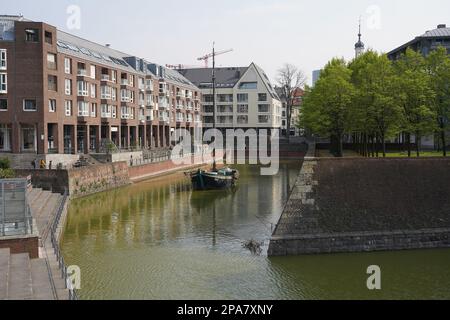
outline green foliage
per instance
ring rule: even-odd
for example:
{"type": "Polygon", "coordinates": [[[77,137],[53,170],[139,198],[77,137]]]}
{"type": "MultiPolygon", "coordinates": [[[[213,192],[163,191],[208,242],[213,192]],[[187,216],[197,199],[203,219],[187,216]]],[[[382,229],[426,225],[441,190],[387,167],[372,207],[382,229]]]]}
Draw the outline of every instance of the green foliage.
{"type": "Polygon", "coordinates": [[[397,76],[395,90],[397,93],[397,98],[403,110],[403,131],[409,133],[414,133],[419,136],[432,133],[436,128],[435,123],[436,113],[432,106],[436,95],[432,87],[432,80],[427,70],[427,66],[425,58],[420,54],[409,48],[405,54],[393,65],[397,76]]]}
{"type": "Polygon", "coordinates": [[[10,162],[9,158],[0,158],[0,169],[9,169],[10,167],[10,162]]]}
{"type": "Polygon", "coordinates": [[[351,77],[351,71],[347,66],[345,61],[341,59],[334,59],[328,63],[316,84],[316,86],[312,89],[307,88],[300,117],[300,121],[304,126],[304,128],[323,136],[332,136],[337,139],[338,143],[337,155],[341,157],[342,153],[341,143],[342,135],[349,129],[350,119],[350,112],[354,94],[354,87],[350,81],[351,77]]]}
{"type": "Polygon", "coordinates": [[[450,59],[445,48],[438,48],[426,58],[409,48],[398,61],[392,62],[384,55],[370,50],[356,58],[347,65],[343,59],[333,59],[327,64],[314,88],[306,88],[303,107],[298,123],[300,127],[311,133],[325,137],[340,137],[344,134],[381,139],[384,147],[384,141],[403,132],[409,137],[413,135],[419,138],[440,131],[445,144],[445,132],[448,128],[450,116],[450,59]]]}
{"type": "Polygon", "coordinates": [[[0,168],[0,179],[8,179],[13,178],[15,177],[15,173],[14,170],[7,168],[9,169],[6,169],[0,168]]]}

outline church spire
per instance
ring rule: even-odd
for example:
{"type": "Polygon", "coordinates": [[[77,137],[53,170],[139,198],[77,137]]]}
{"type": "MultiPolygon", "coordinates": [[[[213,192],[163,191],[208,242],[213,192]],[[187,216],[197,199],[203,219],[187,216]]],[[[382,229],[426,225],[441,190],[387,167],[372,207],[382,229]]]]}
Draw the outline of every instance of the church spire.
{"type": "Polygon", "coordinates": [[[365,47],[364,43],[361,40],[362,35],[361,32],[361,17],[359,20],[359,28],[358,37],[358,41],[355,45],[355,56],[357,57],[361,55],[364,51],[365,47]]]}

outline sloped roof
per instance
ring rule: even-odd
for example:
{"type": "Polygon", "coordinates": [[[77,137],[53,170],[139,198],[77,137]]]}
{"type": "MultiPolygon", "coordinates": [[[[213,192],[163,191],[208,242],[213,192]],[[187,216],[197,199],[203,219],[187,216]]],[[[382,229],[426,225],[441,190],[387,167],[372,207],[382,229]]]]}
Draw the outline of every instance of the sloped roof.
{"type": "Polygon", "coordinates": [[[98,64],[100,64],[119,69],[127,72],[136,73],[140,73],[129,65],[123,58],[130,55],[113,49],[73,35],[59,30],[57,30],[57,40],[58,52],[73,56],[98,64]]]}
{"type": "Polygon", "coordinates": [[[438,28],[430,31],[428,31],[421,36],[419,37],[425,38],[444,37],[450,37],[450,28],[438,28]]]}
{"type": "Polygon", "coordinates": [[[388,53],[388,56],[390,56],[413,45],[417,43],[422,39],[444,38],[450,38],[450,28],[444,27],[445,26],[440,26],[437,28],[426,32],[420,36],[415,37],[414,39],[400,46],[393,50],[388,53]]]}

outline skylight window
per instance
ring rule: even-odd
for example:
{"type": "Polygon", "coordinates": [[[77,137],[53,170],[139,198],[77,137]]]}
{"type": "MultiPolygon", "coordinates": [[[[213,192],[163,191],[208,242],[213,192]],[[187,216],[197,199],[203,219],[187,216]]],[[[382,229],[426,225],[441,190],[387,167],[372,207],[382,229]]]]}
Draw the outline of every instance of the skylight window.
{"type": "Polygon", "coordinates": [[[82,47],[80,47],[80,51],[84,54],[90,56],[91,56],[91,52],[87,49],[82,47]]]}
{"type": "Polygon", "coordinates": [[[68,49],[68,46],[64,43],[60,41],[57,41],[57,46],[60,47],[67,49],[68,49]]]}

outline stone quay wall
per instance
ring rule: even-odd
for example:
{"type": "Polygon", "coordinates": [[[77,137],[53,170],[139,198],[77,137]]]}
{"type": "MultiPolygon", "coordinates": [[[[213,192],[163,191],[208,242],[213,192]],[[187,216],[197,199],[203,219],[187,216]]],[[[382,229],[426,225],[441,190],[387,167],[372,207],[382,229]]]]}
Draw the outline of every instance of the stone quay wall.
{"type": "Polygon", "coordinates": [[[450,247],[450,189],[448,185],[450,178],[450,159],[438,158],[407,159],[403,158],[374,159],[352,158],[335,159],[306,157],[298,179],[270,242],[268,254],[272,256],[331,253],[413,249],[450,247]]]}
{"type": "MultiPolygon", "coordinates": [[[[133,166],[129,167],[129,162],[116,162],[96,165],[79,168],[56,170],[36,169],[22,169],[16,170],[17,175],[21,177],[26,177],[31,176],[32,184],[35,188],[41,188],[45,190],[63,194],[67,190],[71,198],[78,198],[120,187],[125,186],[133,182],[137,182],[159,176],[173,173],[182,170],[189,170],[202,167],[209,163],[212,163],[212,159],[209,155],[199,156],[190,155],[184,158],[178,159],[174,161],[170,160],[133,166]]],[[[223,152],[217,152],[218,159],[223,156],[223,152]]]]}

